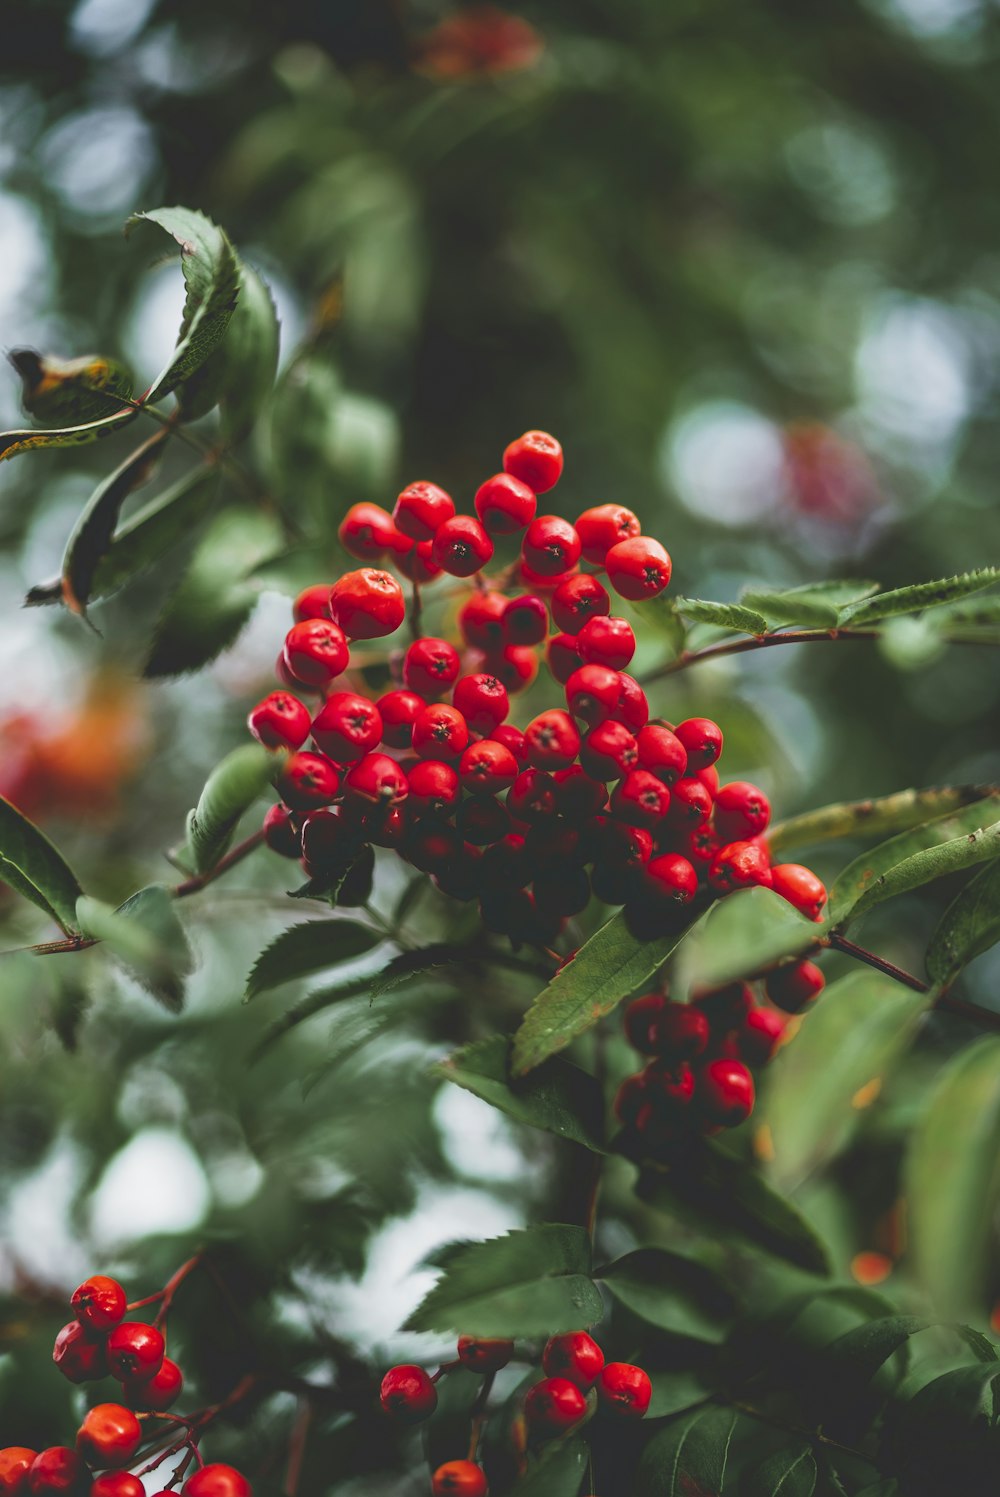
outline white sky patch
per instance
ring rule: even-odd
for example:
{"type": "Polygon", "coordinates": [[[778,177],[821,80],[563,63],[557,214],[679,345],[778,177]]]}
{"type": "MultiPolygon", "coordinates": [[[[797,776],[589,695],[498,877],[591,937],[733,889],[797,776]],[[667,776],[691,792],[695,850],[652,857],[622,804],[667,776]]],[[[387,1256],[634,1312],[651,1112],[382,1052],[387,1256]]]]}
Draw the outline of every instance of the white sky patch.
{"type": "Polygon", "coordinates": [[[945,307],[932,301],[889,294],[877,300],[868,318],[855,359],[855,384],[865,420],[882,428],[891,436],[900,437],[923,446],[944,446],[955,437],[971,410],[970,354],[957,318],[945,307]]]}
{"type": "Polygon", "coordinates": [[[775,425],[753,409],[736,401],[710,401],[689,411],[670,426],[664,439],[661,462],[665,473],[685,507],[696,514],[729,526],[743,526],[770,512],[781,494],[784,481],[784,459],[780,432],[775,425]]]}
{"type": "Polygon", "coordinates": [[[93,1269],[88,1248],[71,1224],[71,1208],[80,1179],[80,1159],[72,1145],[64,1138],[54,1146],[44,1164],[11,1190],[6,1215],[5,1246],[11,1261],[23,1263],[39,1281],[72,1288],[93,1269]]]}
{"type": "Polygon", "coordinates": [[[42,168],[47,180],[82,227],[103,233],[140,205],[144,188],[156,166],[157,156],[153,132],[147,122],[133,109],[122,105],[79,111],[58,122],[44,138],[40,150],[42,168]]]}
{"type": "Polygon", "coordinates": [[[82,51],[94,56],[108,56],[120,50],[138,35],[154,7],[155,0],[96,0],[81,0],[70,21],[70,33],[74,44],[82,51]]]}
{"type": "Polygon", "coordinates": [[[96,1247],[106,1251],[161,1233],[181,1233],[195,1230],[205,1219],[210,1206],[210,1189],[203,1168],[188,1144],[174,1131],[161,1128],[146,1128],[134,1136],[109,1162],[91,1198],[88,1221],[96,1247]]]}
{"type": "Polygon", "coordinates": [[[435,1100],[434,1117],[441,1132],[443,1150],[450,1163],[460,1174],[475,1180],[502,1182],[517,1180],[523,1176],[528,1166],[523,1153],[517,1146],[513,1129],[500,1112],[481,1099],[455,1085],[441,1087],[435,1100]]]}

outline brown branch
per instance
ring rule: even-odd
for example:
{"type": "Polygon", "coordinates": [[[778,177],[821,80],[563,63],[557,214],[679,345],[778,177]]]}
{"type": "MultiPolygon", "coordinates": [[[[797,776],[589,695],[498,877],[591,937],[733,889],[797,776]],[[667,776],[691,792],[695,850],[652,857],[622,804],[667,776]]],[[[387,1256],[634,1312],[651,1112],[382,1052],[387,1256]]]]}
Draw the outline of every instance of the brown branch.
{"type": "Polygon", "coordinates": [[[641,682],[644,686],[673,675],[705,660],[743,653],[785,644],[803,644],[817,642],[835,643],[839,641],[878,638],[878,630],[840,629],[803,629],[749,636],[724,641],[693,651],[683,651],[677,658],[642,677],[641,682]]]}
{"type": "MultiPolygon", "coordinates": [[[[833,932],[819,944],[838,950],[859,960],[917,992],[928,994],[934,990],[919,978],[851,941],[837,932],[833,932]]],[[[962,999],[955,998],[947,993],[940,993],[930,1007],[935,1011],[946,1012],[965,1019],[984,1028],[1000,1032],[1000,1013],[962,999]]]]}
{"type": "Polygon", "coordinates": [[[212,868],[204,873],[192,876],[175,887],[172,891],[174,898],[182,898],[199,891],[231,869],[263,843],[264,835],[263,828],[257,831],[236,846],[212,868]]]}

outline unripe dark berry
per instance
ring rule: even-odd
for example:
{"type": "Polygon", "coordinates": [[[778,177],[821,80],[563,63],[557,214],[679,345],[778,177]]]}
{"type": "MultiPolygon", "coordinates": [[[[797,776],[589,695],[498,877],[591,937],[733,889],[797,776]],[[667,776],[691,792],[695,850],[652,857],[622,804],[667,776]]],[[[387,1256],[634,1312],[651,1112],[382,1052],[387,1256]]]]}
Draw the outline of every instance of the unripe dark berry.
{"type": "Polygon", "coordinates": [[[361,502],[350,507],[341,522],[338,531],[340,542],[349,555],[359,560],[374,564],[379,562],[391,547],[396,527],[390,514],[380,506],[367,502],[361,502]]]}
{"type": "Polygon", "coordinates": [[[397,761],[385,754],[373,752],[368,754],[349,768],[344,779],[344,789],[349,800],[357,800],[369,807],[374,805],[387,808],[399,805],[407,798],[409,788],[407,775],[397,761]]]}
{"type": "Polygon", "coordinates": [[[383,727],[380,713],[375,703],[355,692],[343,691],[332,693],[312,723],[312,735],[319,748],[337,764],[344,765],[357,761],[377,748],[382,738],[383,727]]]}
{"type": "Polygon", "coordinates": [[[381,740],[385,745],[396,748],[406,748],[411,745],[413,721],[426,705],[425,699],[412,690],[395,690],[386,693],[376,701],[376,705],[381,721],[381,740]]]}
{"type": "Polygon", "coordinates": [[[787,966],[778,968],[767,975],[765,985],[768,996],[777,1008],[788,1014],[799,1013],[816,999],[825,986],[825,976],[819,967],[811,961],[804,961],[787,966]]]}
{"type": "Polygon", "coordinates": [[[458,615],[458,622],[463,638],[469,646],[483,650],[499,650],[504,642],[503,619],[508,602],[501,593],[493,591],[475,591],[461,608],[458,615]]]}
{"type": "Polygon", "coordinates": [[[392,522],[402,534],[417,542],[431,541],[441,524],[455,515],[455,505],[450,495],[436,484],[426,481],[417,481],[408,485],[398,496],[392,514],[392,522]]]}
{"type": "Polygon", "coordinates": [[[445,704],[434,704],[424,708],[414,721],[412,739],[413,750],[419,757],[457,761],[468,743],[469,735],[465,718],[459,710],[445,704]]]}
{"type": "Polygon", "coordinates": [[[462,1459],[445,1463],[434,1472],[432,1479],[432,1497],[487,1497],[488,1485],[486,1475],[482,1468],[471,1461],[462,1459]]]}
{"type": "Polygon", "coordinates": [[[612,616],[592,616],[583,626],[576,637],[584,660],[590,663],[601,664],[618,671],[625,670],[634,656],[636,645],[634,631],[626,619],[612,616]]]}
{"type": "Polygon", "coordinates": [[[519,772],[518,763],[511,751],[500,743],[487,738],[466,747],[459,762],[459,772],[463,788],[473,795],[499,795],[512,786],[519,772]]]}
{"type": "Polygon", "coordinates": [[[343,574],[333,585],[330,596],[330,614],[349,640],[378,638],[392,634],[405,618],[405,600],[400,583],[387,572],[369,567],[343,574]]]}
{"type": "Polygon", "coordinates": [[[556,628],[571,635],[577,635],[591,617],[607,616],[610,612],[610,596],[598,579],[589,573],[580,573],[561,580],[553,592],[551,602],[552,617],[556,628]]]}
{"type": "Polygon", "coordinates": [[[0,1449],[0,1493],[5,1497],[26,1490],[26,1480],[27,1474],[38,1453],[36,1450],[26,1447],[10,1446],[0,1449]]]}
{"type": "Polygon", "coordinates": [[[448,814],[460,799],[460,782],[458,773],[452,766],[441,761],[428,759],[420,761],[411,768],[405,777],[408,781],[410,807],[413,814],[419,816],[448,814]]]}
{"type": "Polygon", "coordinates": [[[826,902],[827,892],[821,880],[811,870],[801,865],[789,864],[771,866],[771,888],[810,919],[817,922],[822,919],[822,909],[826,902]]]}
{"type": "Polygon", "coordinates": [[[425,637],[415,641],[408,647],[403,664],[403,677],[406,687],[426,698],[431,699],[443,696],[458,678],[460,667],[459,654],[447,640],[425,637]]]}
{"type": "Polygon", "coordinates": [[[719,1059],[708,1062],[698,1074],[696,1080],[695,1103],[699,1115],[709,1125],[727,1128],[737,1126],[749,1117],[754,1108],[755,1090],[752,1076],[746,1065],[735,1059],[719,1059]]]}
{"type": "Polygon", "coordinates": [[[383,1409],[398,1422],[406,1424],[415,1424],[429,1417],[437,1407],[438,1395],[434,1384],[424,1368],[411,1364],[401,1364],[389,1370],[381,1382],[380,1399],[383,1409]]]}
{"type": "Polygon", "coordinates": [[[113,1329],[109,1334],[107,1346],[109,1371],[121,1381],[142,1381],[154,1376],[162,1365],[165,1349],[163,1336],[156,1327],[142,1322],[124,1322],[113,1329]]]}
{"type": "Polygon", "coordinates": [[[127,1298],[123,1287],[115,1280],[106,1276],[96,1275],[87,1279],[73,1292],[70,1302],[81,1324],[96,1332],[109,1330],[123,1319],[126,1310],[127,1298]]]}
{"type": "Polygon", "coordinates": [[[639,761],[643,768],[648,769],[666,784],[672,786],[685,775],[687,768],[687,753],[680,740],[672,730],[652,722],[640,728],[636,735],[639,761]]]}
{"type": "Polygon", "coordinates": [[[723,735],[717,723],[707,718],[692,718],[680,723],[674,731],[686,749],[688,760],[688,772],[692,773],[715,763],[721,755],[723,743],[723,735]]]}
{"type": "Polygon", "coordinates": [[[457,826],[463,838],[475,847],[487,847],[510,832],[510,817],[505,806],[491,796],[483,795],[465,800],[458,809],[457,826]]]}
{"type": "Polygon", "coordinates": [[[88,1497],[145,1497],[145,1489],[140,1479],[132,1474],[122,1471],[110,1471],[97,1476],[93,1481],[89,1489],[88,1497]]]}
{"type": "Polygon", "coordinates": [[[513,1340],[476,1338],[469,1336],[461,1336],[457,1344],[457,1356],[464,1366],[477,1373],[488,1373],[498,1371],[509,1363],[514,1355],[515,1345],[513,1340]]]}
{"type": "Polygon", "coordinates": [[[548,632],[549,616],[547,607],[542,599],[533,595],[523,595],[512,599],[507,603],[502,616],[503,637],[506,643],[525,646],[539,644],[545,639],[548,632]]]}
{"type": "Polygon", "coordinates": [[[551,1438],[563,1433],[579,1422],[586,1411],[586,1401],[583,1394],[576,1384],[564,1377],[547,1377],[532,1387],[525,1396],[524,1409],[525,1418],[530,1430],[541,1438],[551,1438]]]}
{"type": "Polygon", "coordinates": [[[663,591],[669,583],[671,575],[671,560],[664,547],[656,540],[642,535],[621,541],[606,552],[604,563],[611,585],[620,596],[632,601],[653,597],[663,591]]]}
{"type": "Polygon", "coordinates": [[[602,810],[607,800],[607,789],[605,784],[592,778],[578,763],[553,772],[553,779],[556,786],[557,808],[560,814],[572,820],[586,822],[602,810]]]}
{"type": "Polygon", "coordinates": [[[649,1409],[652,1393],[652,1387],[649,1377],[642,1369],[631,1364],[614,1362],[606,1364],[600,1374],[596,1385],[600,1405],[617,1416],[630,1419],[641,1419],[649,1409]]]}
{"type": "Polygon", "coordinates": [[[48,1447],[39,1452],[30,1466],[22,1487],[17,1489],[36,1497],[49,1497],[53,1494],[76,1494],[86,1474],[83,1462],[77,1451],[64,1447],[48,1447]]]}
{"type": "Polygon", "coordinates": [[[345,670],[349,662],[349,649],[343,629],[332,620],[310,619],[293,625],[286,635],[283,651],[284,664],[297,682],[316,689],[324,689],[345,670]]]}
{"type": "Polygon", "coordinates": [[[311,723],[311,714],[304,704],[288,692],[278,691],[271,693],[255,706],[248,715],[248,726],[252,735],[267,748],[284,747],[293,750],[299,749],[309,736],[311,723]]]}
{"type": "Polygon", "coordinates": [[[203,1467],[189,1476],[182,1489],[182,1497],[252,1497],[252,1487],[244,1475],[230,1465],[219,1463],[212,1463],[203,1467]]]}
{"type": "Polygon", "coordinates": [[[77,1384],[102,1378],[107,1372],[106,1332],[93,1330],[77,1321],[71,1321],[59,1331],[55,1339],[53,1351],[53,1361],[67,1379],[77,1384]]]}
{"type": "Polygon", "coordinates": [[[544,515],[536,517],[527,528],[522,545],[522,557],[526,566],[540,577],[561,577],[574,568],[581,554],[580,538],[572,525],[561,517],[553,515],[544,515]]]}
{"type": "Polygon", "coordinates": [[[588,774],[600,781],[617,780],[637,766],[638,755],[635,737],[625,725],[614,719],[608,719],[589,730],[581,744],[579,754],[581,764],[588,774]]]}
{"type": "Polygon", "coordinates": [[[152,1378],[144,1381],[122,1383],[123,1398],[133,1408],[163,1412],[170,1408],[179,1396],[183,1388],[183,1376],[177,1363],[166,1356],[160,1368],[152,1378]]]}
{"type": "Polygon", "coordinates": [[[452,704],[464,717],[471,731],[483,734],[490,733],[504,721],[510,709],[508,692],[500,680],[494,675],[483,672],[465,676],[457,681],[452,697],[452,704]]]}
{"type": "Polygon", "coordinates": [[[552,1337],[545,1346],[542,1358],[543,1369],[548,1377],[566,1379],[580,1389],[585,1390],[592,1386],[604,1365],[605,1360],[602,1348],[585,1332],[579,1331],[552,1337]]]}
{"type": "Polygon", "coordinates": [[[402,841],[401,852],[420,871],[434,874],[449,867],[462,853],[463,837],[453,825],[428,819],[407,827],[402,841]]]}
{"type": "Polygon", "coordinates": [[[714,797],[713,823],[721,843],[753,839],[766,830],[770,819],[771,810],[769,801],[761,790],[750,782],[736,781],[719,788],[714,797]]]}
{"type": "Polygon", "coordinates": [[[485,528],[492,534],[510,534],[522,530],[531,523],[536,514],[537,504],[535,491],[518,477],[507,473],[500,473],[486,480],[477,490],[474,503],[477,515],[485,528]]]}
{"type": "Polygon", "coordinates": [[[570,715],[561,709],[550,709],[536,717],[525,729],[526,750],[530,764],[539,769],[550,770],[568,767],[575,760],[580,748],[580,734],[570,715]]]}
{"type": "Polygon", "coordinates": [[[91,1465],[102,1467],[123,1467],[130,1464],[141,1442],[142,1434],[140,1423],[133,1412],[120,1404],[107,1403],[93,1406],[87,1413],[77,1433],[77,1448],[82,1457],[91,1465]]]}
{"type": "Polygon", "coordinates": [[[293,605],[293,622],[301,622],[308,619],[330,619],[329,602],[330,587],[328,583],[310,585],[298,594],[293,605]]]}
{"type": "Polygon", "coordinates": [[[507,446],[503,455],[503,469],[524,482],[536,494],[547,492],[557,483],[563,471],[564,457],[562,448],[558,440],[545,431],[529,430],[507,446]]]}
{"type": "Polygon", "coordinates": [[[755,841],[742,841],[728,844],[720,848],[713,857],[709,870],[709,884],[716,893],[724,894],[743,887],[770,884],[772,876],[767,853],[761,844],[755,841]]]}
{"type": "Polygon", "coordinates": [[[440,526],[433,537],[432,552],[434,560],[445,572],[458,577],[468,577],[479,571],[490,561],[494,551],[493,543],[480,521],[469,515],[456,515],[440,526]]]}
{"type": "Polygon", "coordinates": [[[602,565],[609,550],[617,544],[640,535],[641,529],[640,522],[633,512],[622,506],[614,504],[606,504],[583,511],[575,524],[581,540],[584,558],[593,564],[602,565]]]}

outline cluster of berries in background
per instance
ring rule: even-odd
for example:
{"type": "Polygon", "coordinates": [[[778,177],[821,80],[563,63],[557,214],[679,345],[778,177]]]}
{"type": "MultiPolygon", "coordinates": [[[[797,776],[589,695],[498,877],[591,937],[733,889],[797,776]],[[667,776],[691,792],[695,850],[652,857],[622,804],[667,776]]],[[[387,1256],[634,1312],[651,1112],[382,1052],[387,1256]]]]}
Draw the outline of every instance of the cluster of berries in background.
{"type": "MultiPolygon", "coordinates": [[[[540,1363],[545,1376],[526,1390],[515,1426],[509,1431],[512,1448],[522,1452],[527,1444],[539,1445],[566,1434],[599,1410],[625,1421],[643,1418],[650,1405],[653,1387],[644,1369],[624,1362],[606,1362],[602,1349],[585,1330],[553,1336],[544,1347],[540,1363]]],[[[484,1408],[494,1376],[516,1357],[514,1341],[461,1336],[458,1341],[456,1361],[443,1364],[433,1376],[416,1364],[401,1364],[388,1370],[381,1384],[381,1406],[394,1421],[406,1425],[419,1424],[433,1414],[437,1405],[436,1383],[453,1368],[464,1367],[487,1378],[482,1401],[484,1408]]],[[[485,1471],[475,1458],[482,1430],[482,1421],[474,1418],[468,1458],[448,1461],[433,1473],[432,1497],[487,1497],[488,1485],[485,1471]]]]}
{"type": "MultiPolygon", "coordinates": [[[[192,1260],[158,1293],[130,1306],[120,1282],[95,1274],[76,1289],[70,1301],[76,1316],[56,1335],[52,1358],[61,1373],[76,1385],[112,1377],[120,1383],[117,1401],[94,1404],[84,1415],[73,1446],[54,1446],[39,1451],[21,1446],[0,1447],[0,1494],[32,1497],[61,1493],[63,1497],[146,1497],[147,1488],[141,1478],[172,1457],[179,1462],[168,1484],[173,1489],[188,1467],[195,1467],[183,1482],[182,1497],[253,1497],[250,1483],[236,1468],[223,1463],[204,1464],[197,1444],[200,1432],[220,1410],[218,1406],[184,1417],[167,1413],[182,1391],[184,1378],[178,1365],[167,1356],[163,1327],[173,1294],[196,1260],[192,1260]],[[124,1319],[128,1312],[154,1302],[161,1306],[154,1323],[124,1319]],[[138,1475],[128,1470],[145,1460],[138,1475]]],[[[155,1497],[176,1497],[176,1493],[165,1489],[155,1497]]]]}
{"type": "Polygon", "coordinates": [[[613,594],[633,604],[658,596],[670,582],[671,559],[626,507],[610,503],[586,510],[574,523],[536,509],[563,472],[562,447],[547,433],[529,432],[506,448],[501,472],[487,479],[475,493],[475,515],[457,513],[452,497],[432,482],[414,482],[402,491],[391,514],[373,503],[354,505],[340,526],[342,544],[364,567],[300,594],[276,670],[283,685],[251,710],[249,728],[262,744],[288,753],[276,782],[282,800],[265,817],[265,840],[277,853],[301,859],[308,877],[320,886],[341,877],[367,844],[392,848],[454,899],[479,899],[485,927],[512,940],[551,946],[566,919],[583,911],[593,894],[607,904],[625,905],[638,935],[656,935],[693,902],[752,885],[770,886],[808,916],[818,920],[826,895],[821,880],[801,865],[772,865],[765,838],[771,810],[763,792],[747,782],[719,783],[722,730],[708,718],[652,720],[644,689],[627,670],[637,646],[629,619],[612,614],[613,594]],[[389,690],[368,688],[371,654],[352,645],[394,634],[408,614],[404,586],[394,571],[410,581],[412,644],[377,663],[391,672],[389,690]],[[421,634],[422,587],[445,574],[469,582],[443,600],[456,640],[421,634]],[[511,720],[511,698],[536,681],[543,663],[561,699],[520,727],[511,720]],[[497,576],[483,575],[498,546],[520,543],[497,576]]]}
{"type": "Polygon", "coordinates": [[[634,999],[624,1011],[624,1030],[629,1043],[648,1060],[643,1070],[629,1077],[621,1084],[614,1101],[615,1114],[643,1157],[667,1156],[677,1145],[697,1134],[710,1134],[742,1124],[752,1113],[755,1101],[754,1070],[768,1063],[785,1037],[789,1015],[798,1014],[818,996],[825,984],[824,974],[812,961],[801,961],[773,969],[763,981],[767,1002],[758,1002],[752,984],[739,981],[709,992],[694,995],[690,1003],[675,1002],[664,992],[654,992],[634,999]]]}

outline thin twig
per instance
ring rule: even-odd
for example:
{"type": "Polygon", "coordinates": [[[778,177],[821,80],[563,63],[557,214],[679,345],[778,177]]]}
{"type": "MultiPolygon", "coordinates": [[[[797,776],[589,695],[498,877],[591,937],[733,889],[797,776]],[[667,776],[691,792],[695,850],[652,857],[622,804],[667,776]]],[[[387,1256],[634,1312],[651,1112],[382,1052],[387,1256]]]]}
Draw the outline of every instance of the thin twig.
{"type": "Polygon", "coordinates": [[[487,1415],[487,1407],[495,1378],[495,1372],[490,1372],[484,1376],[481,1386],[472,1407],[471,1416],[470,1436],[467,1459],[474,1462],[477,1458],[479,1446],[487,1415]]]}
{"type": "Polygon", "coordinates": [[[930,986],[917,977],[893,963],[858,945],[835,930],[821,943],[859,960],[917,992],[926,993],[931,991],[930,986]]]}
{"type": "Polygon", "coordinates": [[[182,898],[199,891],[228,871],[262,844],[264,840],[264,832],[262,827],[235,847],[215,865],[204,873],[192,876],[175,887],[172,892],[175,898],[182,898]]]}

